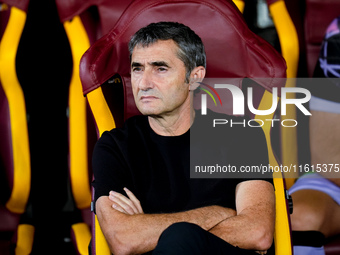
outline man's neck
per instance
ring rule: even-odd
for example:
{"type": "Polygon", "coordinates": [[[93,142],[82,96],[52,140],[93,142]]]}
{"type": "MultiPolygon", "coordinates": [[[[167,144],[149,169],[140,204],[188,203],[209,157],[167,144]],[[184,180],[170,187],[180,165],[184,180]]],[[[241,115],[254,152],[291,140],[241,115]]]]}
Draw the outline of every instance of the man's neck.
{"type": "Polygon", "coordinates": [[[181,114],[173,116],[149,116],[148,119],[150,126],[153,130],[156,133],[162,136],[178,136],[183,134],[188,131],[193,122],[193,121],[195,117],[195,112],[193,109],[189,109],[191,110],[186,114],[181,114]]]}

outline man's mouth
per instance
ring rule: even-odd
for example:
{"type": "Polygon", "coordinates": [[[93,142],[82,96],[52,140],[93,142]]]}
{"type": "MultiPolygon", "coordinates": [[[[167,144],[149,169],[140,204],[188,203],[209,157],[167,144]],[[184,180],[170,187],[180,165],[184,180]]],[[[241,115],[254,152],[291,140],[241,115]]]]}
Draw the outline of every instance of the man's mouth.
{"type": "Polygon", "coordinates": [[[158,99],[158,97],[154,96],[141,96],[140,99],[141,101],[145,101],[158,99]]]}

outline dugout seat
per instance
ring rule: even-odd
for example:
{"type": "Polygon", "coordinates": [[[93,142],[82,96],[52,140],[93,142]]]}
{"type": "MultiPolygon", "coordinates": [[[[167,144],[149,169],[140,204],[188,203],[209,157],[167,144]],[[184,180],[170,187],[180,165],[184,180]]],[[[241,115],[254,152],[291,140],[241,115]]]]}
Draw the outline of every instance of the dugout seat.
{"type": "MultiPolygon", "coordinates": [[[[131,36],[140,28],[152,22],[165,21],[176,21],[189,26],[202,38],[207,54],[207,78],[235,78],[235,85],[243,89],[251,85],[255,91],[254,107],[263,110],[271,109],[272,101],[272,92],[274,87],[280,88],[285,85],[286,67],[284,59],[266,42],[254,34],[249,30],[240,13],[232,1],[218,0],[211,1],[205,0],[153,0],[147,1],[135,0],[125,11],[113,29],[92,45],[82,58],[80,65],[80,75],[84,94],[87,98],[96,123],[98,137],[105,131],[120,126],[128,118],[139,113],[134,103],[131,89],[129,55],[127,44],[131,36]],[[250,78],[253,82],[242,82],[242,78],[250,78]]],[[[288,255],[292,253],[290,235],[288,207],[286,197],[284,180],[281,175],[274,178],[276,197],[275,247],[277,255],[281,254],[288,255]]],[[[110,252],[95,215],[94,216],[94,228],[92,240],[92,254],[110,254],[110,252]]],[[[267,122],[263,127],[267,140],[269,152],[270,164],[274,166],[278,165],[272,150],[271,139],[271,124],[267,122]]],[[[251,117],[261,120],[272,119],[274,113],[264,116],[257,115],[251,117]]]]}
{"type": "Polygon", "coordinates": [[[96,140],[96,132],[94,127],[93,120],[86,101],[86,98],[82,96],[82,89],[79,77],[79,65],[80,59],[83,54],[90,46],[94,42],[110,30],[117,21],[127,6],[133,0],[96,0],[84,1],[80,0],[72,1],[56,0],[56,3],[60,21],[63,23],[69,42],[72,54],[73,64],[72,76],[70,81],[69,90],[68,108],[69,142],[69,174],[72,197],[74,201],[76,209],[80,215],[74,222],[71,227],[71,238],[77,253],[78,254],[88,254],[88,247],[91,237],[91,214],[90,210],[91,200],[91,192],[90,183],[92,179],[91,162],[92,149],[96,140]]]}
{"type": "MultiPolygon", "coordinates": [[[[285,0],[266,0],[269,12],[274,24],[279,40],[281,53],[287,64],[287,78],[293,78],[287,80],[286,87],[296,87],[295,83],[298,71],[299,55],[299,41],[297,32],[295,26],[286,6],[285,0]]],[[[286,166],[294,165],[298,165],[297,129],[296,127],[293,128],[289,127],[287,128],[281,127],[280,155],[278,155],[282,164],[286,166]]],[[[287,106],[287,113],[285,116],[281,116],[281,121],[292,119],[297,119],[295,106],[287,106]]],[[[285,173],[287,188],[291,187],[298,176],[296,173],[285,173]]],[[[234,0],[241,12],[243,12],[244,6],[239,2],[245,2],[242,0],[234,0]]],[[[293,95],[289,95],[291,99],[293,95]]]]}
{"type": "MultiPolygon", "coordinates": [[[[300,69],[296,77],[312,77],[316,66],[325,32],[330,22],[340,14],[340,2],[336,0],[307,0],[303,1],[285,0],[288,9],[296,30],[299,41],[299,62],[297,68],[300,69]]],[[[340,252],[340,235],[338,235],[333,237],[326,239],[325,250],[326,255],[339,254],[340,252]]],[[[299,133],[299,136],[303,136],[307,133],[306,137],[299,138],[298,144],[303,149],[298,151],[307,150],[303,147],[307,146],[304,139],[309,139],[307,131],[308,126],[305,126],[303,130],[299,133]]],[[[290,35],[288,31],[285,36],[285,41],[293,40],[295,43],[295,33],[290,35]]],[[[293,183],[290,181],[287,186],[289,188],[293,183]]],[[[277,13],[276,16],[280,17],[281,13],[277,13]]],[[[298,160],[305,160],[300,158],[300,157],[304,155],[300,155],[298,160]]],[[[272,13],[274,20],[275,22],[275,14],[272,13]]],[[[289,62],[286,58],[289,71],[289,62]]],[[[286,155],[291,155],[288,150],[286,155]]],[[[285,29],[290,31],[289,26],[285,29]]],[[[283,26],[286,22],[282,22],[283,26]]]]}
{"type": "MultiPolygon", "coordinates": [[[[287,80],[286,87],[296,87],[296,79],[298,71],[299,55],[299,42],[297,32],[287,8],[284,0],[267,0],[267,4],[276,29],[280,41],[281,53],[287,64],[287,80]]],[[[290,127],[281,127],[281,153],[280,158],[283,166],[298,165],[298,146],[297,127],[292,128],[290,127]]],[[[287,115],[281,117],[281,121],[292,119],[297,120],[296,108],[293,104],[287,107],[287,115]]],[[[292,172],[290,173],[285,173],[287,188],[291,187],[294,182],[297,174],[292,172]]],[[[289,98],[294,98],[292,94],[289,98]]]]}
{"type": "MultiPolygon", "coordinates": [[[[287,0],[266,0],[280,40],[282,54],[287,63],[287,77],[313,77],[314,70],[318,59],[322,41],[327,27],[331,21],[340,14],[340,2],[336,0],[307,0],[303,1],[287,0]]],[[[309,138],[305,128],[309,127],[304,125],[298,135],[290,130],[283,134],[282,155],[282,161],[288,164],[297,164],[301,161],[304,162],[306,156],[300,152],[309,150],[304,148],[309,145],[304,142],[309,138]],[[297,151],[297,146],[303,147],[297,151]]],[[[336,254],[340,254],[340,235],[326,239],[325,251],[327,255],[336,254]]],[[[287,188],[291,187],[296,179],[286,179],[287,188]]],[[[296,111],[290,113],[293,119],[296,111]]],[[[243,0],[235,0],[236,3],[243,0]]]]}
{"type": "Polygon", "coordinates": [[[31,169],[29,143],[27,126],[25,101],[22,89],[17,77],[16,67],[15,63],[18,46],[26,20],[26,14],[29,0],[18,1],[2,0],[0,3],[0,142],[0,250],[0,254],[4,255],[13,254],[30,254],[33,246],[34,227],[23,220],[23,216],[26,211],[31,187],[31,169]]]}
{"type": "MultiPolygon", "coordinates": [[[[324,1],[318,0],[306,0],[306,9],[304,21],[304,30],[306,50],[306,57],[308,76],[313,78],[314,71],[316,67],[318,61],[322,43],[324,39],[326,32],[327,28],[334,19],[339,16],[340,12],[340,2],[335,0],[328,0],[324,1]]],[[[326,255],[331,255],[340,254],[340,234],[328,238],[324,241],[326,242],[324,246],[326,255]]]]}
{"type": "MultiPolygon", "coordinates": [[[[312,77],[317,63],[323,39],[327,28],[331,21],[337,17],[340,13],[340,2],[336,0],[307,0],[303,1],[285,0],[287,7],[292,18],[298,34],[300,51],[299,68],[298,77],[312,77]]],[[[325,250],[326,255],[340,254],[340,235],[338,235],[333,237],[326,239],[325,250]]],[[[306,144],[301,140],[302,146],[306,146],[306,144]]],[[[306,133],[306,128],[301,132],[306,133]]],[[[307,139],[309,138],[307,133],[307,139]]]]}

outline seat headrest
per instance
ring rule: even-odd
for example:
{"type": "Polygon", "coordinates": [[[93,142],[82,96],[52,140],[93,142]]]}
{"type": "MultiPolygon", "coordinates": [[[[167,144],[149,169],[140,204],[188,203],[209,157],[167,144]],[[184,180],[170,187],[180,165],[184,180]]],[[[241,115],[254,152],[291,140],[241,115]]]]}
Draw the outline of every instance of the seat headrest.
{"type": "Polygon", "coordinates": [[[80,15],[81,16],[95,6],[96,12],[91,14],[97,19],[96,22],[98,22],[98,26],[100,26],[95,29],[100,29],[101,35],[105,34],[112,28],[126,8],[133,0],[85,0],[74,0],[70,1],[60,0],[56,0],[56,4],[60,21],[63,22],[71,20],[76,16],[80,15]]]}
{"type": "Polygon", "coordinates": [[[84,95],[97,88],[116,73],[128,78],[130,71],[129,54],[127,45],[130,38],[137,30],[153,22],[166,21],[174,21],[187,25],[201,37],[205,47],[207,58],[207,78],[247,77],[252,79],[261,78],[271,78],[259,81],[260,85],[270,91],[272,87],[282,87],[282,79],[275,78],[286,78],[286,65],[284,60],[278,52],[267,42],[250,31],[241,14],[232,1],[220,0],[152,0],[148,1],[136,0],[127,8],[113,29],[107,34],[93,44],[83,56],[80,65],[80,75],[83,86],[84,95]]]}

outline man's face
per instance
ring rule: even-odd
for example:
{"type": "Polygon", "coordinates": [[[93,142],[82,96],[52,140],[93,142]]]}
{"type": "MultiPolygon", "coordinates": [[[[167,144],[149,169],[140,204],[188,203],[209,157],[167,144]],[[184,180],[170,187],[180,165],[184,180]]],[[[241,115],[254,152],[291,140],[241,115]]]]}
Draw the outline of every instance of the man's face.
{"type": "Polygon", "coordinates": [[[145,115],[161,116],[179,114],[183,111],[190,110],[189,84],[185,83],[186,68],[184,64],[177,56],[178,47],[173,40],[160,41],[151,44],[147,47],[143,47],[138,45],[134,48],[131,60],[131,79],[134,98],[137,106],[141,113],[145,115]]]}

